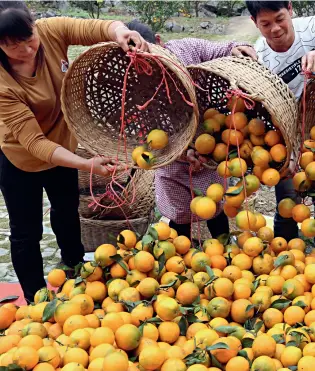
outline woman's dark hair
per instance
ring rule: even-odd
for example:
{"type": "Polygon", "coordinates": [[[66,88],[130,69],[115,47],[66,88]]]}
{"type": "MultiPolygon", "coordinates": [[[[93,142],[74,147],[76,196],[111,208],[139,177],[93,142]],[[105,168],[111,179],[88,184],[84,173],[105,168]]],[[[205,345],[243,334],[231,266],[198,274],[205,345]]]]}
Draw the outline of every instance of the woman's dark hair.
{"type": "MultiPolygon", "coordinates": [[[[28,8],[24,1],[0,1],[0,45],[3,45],[9,42],[22,42],[28,40],[33,34],[33,30],[35,23],[31,13],[28,8]]],[[[11,72],[11,68],[6,55],[0,48],[0,62],[5,69],[9,72],[11,72]]],[[[43,57],[43,49],[41,45],[38,52],[38,63],[42,63],[43,57]]]]}
{"type": "Polygon", "coordinates": [[[289,10],[289,7],[290,1],[246,1],[246,4],[249,11],[252,17],[256,20],[257,16],[258,15],[260,11],[274,11],[276,12],[284,8],[289,10]]]}
{"type": "Polygon", "coordinates": [[[130,22],[125,25],[131,30],[136,31],[148,42],[153,43],[151,44],[156,44],[156,41],[155,34],[151,28],[147,25],[138,21],[139,20],[134,20],[130,22]]]}

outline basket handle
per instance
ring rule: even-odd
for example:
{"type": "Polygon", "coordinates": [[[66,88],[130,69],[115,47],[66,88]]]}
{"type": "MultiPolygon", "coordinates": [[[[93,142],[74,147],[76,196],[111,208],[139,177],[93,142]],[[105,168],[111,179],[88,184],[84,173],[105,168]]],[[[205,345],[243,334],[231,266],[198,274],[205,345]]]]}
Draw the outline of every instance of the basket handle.
{"type": "MultiPolygon", "coordinates": [[[[231,79],[230,81],[230,85],[232,90],[237,90],[239,89],[239,85],[240,85],[239,81],[234,79],[231,79]]],[[[251,94],[246,93],[246,95],[250,98],[254,100],[257,100],[258,97],[260,102],[261,100],[261,103],[264,99],[260,97],[259,96],[257,93],[251,94]]]]}

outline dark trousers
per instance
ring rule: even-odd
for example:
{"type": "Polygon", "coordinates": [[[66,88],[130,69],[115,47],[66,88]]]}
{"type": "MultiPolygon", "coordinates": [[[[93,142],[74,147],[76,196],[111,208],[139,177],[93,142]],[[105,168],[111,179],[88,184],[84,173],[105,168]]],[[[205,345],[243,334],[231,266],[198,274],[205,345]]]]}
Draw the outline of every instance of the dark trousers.
{"type": "MultiPolygon", "coordinates": [[[[222,234],[229,233],[229,224],[228,219],[224,212],[222,212],[215,218],[211,219],[207,221],[207,225],[210,232],[212,236],[212,238],[216,238],[222,234]]],[[[191,225],[189,224],[178,224],[172,221],[170,221],[169,226],[177,231],[178,235],[184,235],[189,238],[190,238],[191,234],[191,225]]]]}
{"type": "Polygon", "coordinates": [[[66,265],[73,266],[83,260],[84,248],[81,242],[80,223],[78,211],[79,201],[78,178],[78,172],[74,169],[60,167],[38,172],[26,172],[15,167],[0,151],[0,188],[4,198],[9,215],[11,233],[10,237],[12,262],[26,299],[32,301],[37,290],[45,286],[43,267],[43,262],[40,249],[40,243],[43,231],[43,189],[45,189],[51,205],[50,216],[52,229],[56,236],[57,242],[61,250],[62,259],[66,265]]]}
{"type": "MultiPolygon", "coordinates": [[[[291,218],[285,218],[281,217],[278,211],[278,206],[277,208],[274,220],[274,233],[275,237],[282,237],[289,241],[292,239],[299,237],[298,230],[298,226],[296,222],[291,218]]],[[[286,179],[279,182],[275,188],[275,192],[277,204],[278,205],[281,200],[285,198],[292,198],[295,202],[299,203],[300,199],[297,194],[298,193],[294,190],[293,183],[293,179],[286,179]]]]}

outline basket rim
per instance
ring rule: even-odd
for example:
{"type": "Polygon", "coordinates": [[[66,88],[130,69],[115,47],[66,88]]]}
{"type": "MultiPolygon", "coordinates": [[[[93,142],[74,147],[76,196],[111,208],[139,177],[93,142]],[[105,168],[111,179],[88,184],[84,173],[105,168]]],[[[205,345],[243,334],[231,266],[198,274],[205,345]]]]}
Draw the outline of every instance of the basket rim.
{"type": "MultiPolygon", "coordinates": [[[[65,100],[67,83],[67,78],[72,72],[75,67],[77,61],[83,58],[86,54],[90,53],[92,49],[107,48],[105,49],[114,48],[120,48],[119,44],[112,41],[102,42],[93,45],[76,57],[70,65],[64,77],[62,82],[61,95],[60,99],[61,101],[61,107],[64,117],[67,126],[69,130],[74,136],[80,145],[90,153],[95,156],[99,154],[96,150],[94,150],[90,144],[86,142],[83,144],[81,144],[81,140],[75,131],[71,124],[72,120],[69,115],[66,107],[65,100]]],[[[190,142],[178,152],[177,158],[180,158],[182,154],[186,151],[195,134],[199,124],[199,114],[198,103],[196,95],[195,87],[193,85],[191,93],[185,88],[190,100],[192,100],[192,109],[191,116],[188,123],[192,130],[190,142]]],[[[170,157],[168,160],[163,161],[163,163],[153,164],[150,170],[153,170],[173,163],[176,159],[170,157]]],[[[162,48],[163,50],[165,49],[154,44],[149,44],[149,52],[151,55],[159,57],[160,55],[153,50],[155,49],[162,48]]],[[[172,65],[167,67],[175,73],[176,73],[175,68],[172,68],[172,65]]],[[[171,53],[175,58],[177,62],[181,63],[178,59],[175,54],[171,53]]],[[[141,169],[135,164],[132,166],[137,169],[141,169]]],[[[186,67],[188,76],[190,76],[187,66],[186,67]]]]}

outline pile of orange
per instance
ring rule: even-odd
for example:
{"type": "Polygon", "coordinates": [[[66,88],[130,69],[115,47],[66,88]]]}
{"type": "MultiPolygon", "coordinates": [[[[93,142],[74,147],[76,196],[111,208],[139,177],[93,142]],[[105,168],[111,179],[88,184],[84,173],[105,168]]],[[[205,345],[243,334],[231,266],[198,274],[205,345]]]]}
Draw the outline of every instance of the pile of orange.
{"type": "Polygon", "coordinates": [[[231,112],[226,115],[213,108],[207,109],[204,114],[204,133],[198,136],[195,142],[195,149],[201,155],[208,156],[218,163],[217,171],[220,176],[225,177],[240,177],[247,172],[249,166],[252,168],[252,173],[264,184],[268,186],[275,186],[280,180],[280,175],[277,169],[279,169],[287,157],[287,149],[280,131],[276,129],[268,129],[264,121],[259,118],[248,118],[245,113],[247,109],[242,98],[238,98],[232,97],[227,104],[227,108],[231,112]],[[229,160],[226,162],[227,154],[229,160]]]}
{"type": "MultiPolygon", "coordinates": [[[[315,253],[305,254],[306,245],[302,239],[295,239],[288,242],[280,237],[275,238],[270,228],[263,226],[253,232],[245,231],[237,235],[237,244],[211,239],[206,240],[200,247],[192,247],[188,237],[180,236],[165,223],[159,222],[149,229],[149,233],[139,241],[134,231],[127,230],[120,232],[115,245],[107,244],[99,246],[95,252],[94,261],[83,264],[76,278],[67,280],[64,270],[54,269],[48,274],[48,282],[59,289],[56,293],[45,288],[36,293],[33,305],[17,307],[11,303],[0,306],[0,329],[3,333],[0,339],[0,366],[9,369],[44,371],[62,370],[67,371],[187,371],[286,371],[290,370],[311,371],[315,370],[315,253]]],[[[246,230],[244,215],[240,215],[237,223],[246,230]]],[[[262,223],[261,218],[253,219],[250,215],[249,221],[262,223]]]]}
{"type": "Polygon", "coordinates": [[[148,170],[154,165],[155,159],[154,155],[152,152],[152,150],[158,151],[163,149],[168,146],[169,139],[168,134],[164,131],[160,129],[151,130],[146,139],[146,143],[142,145],[135,148],[132,153],[132,159],[135,164],[140,168],[148,170]]]}

